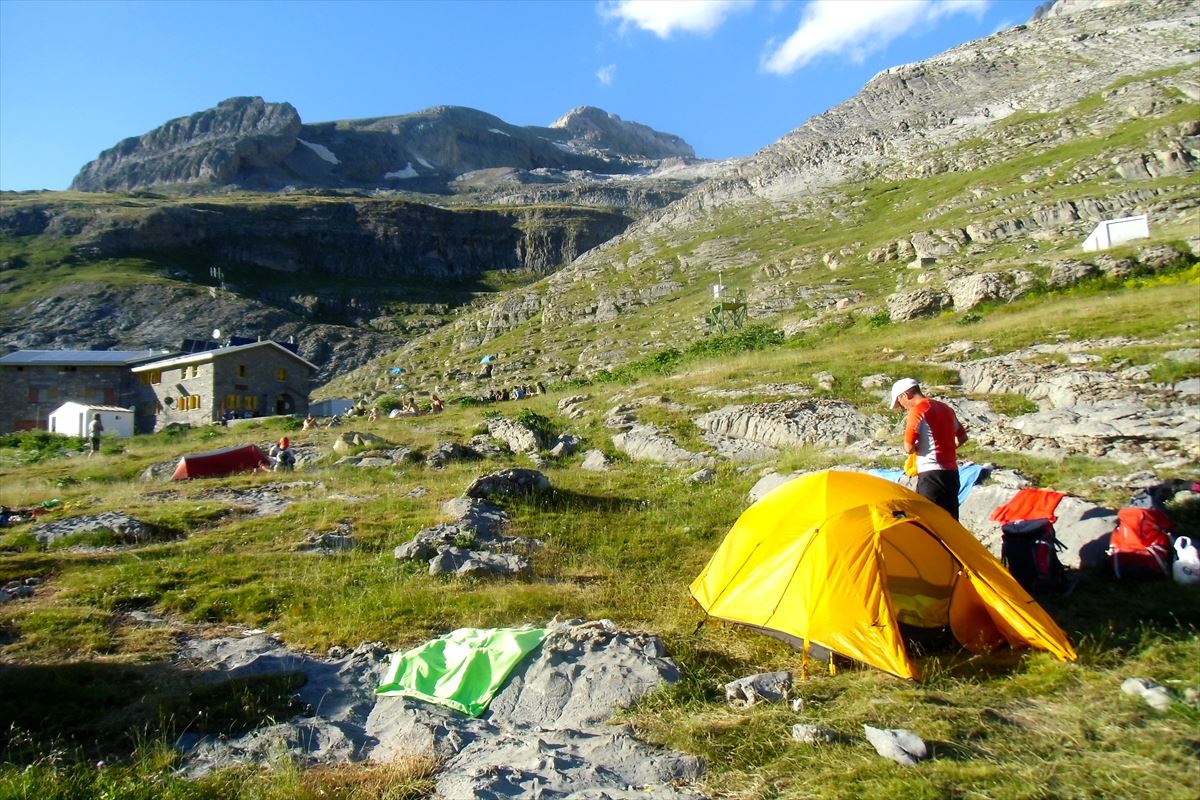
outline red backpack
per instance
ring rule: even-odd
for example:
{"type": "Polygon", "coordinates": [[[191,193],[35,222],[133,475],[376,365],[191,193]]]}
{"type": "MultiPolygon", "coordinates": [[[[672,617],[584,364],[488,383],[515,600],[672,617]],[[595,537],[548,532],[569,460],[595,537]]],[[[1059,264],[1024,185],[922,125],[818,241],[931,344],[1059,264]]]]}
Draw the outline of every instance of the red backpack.
{"type": "Polygon", "coordinates": [[[1118,526],[1111,536],[1109,551],[1117,578],[1138,577],[1171,577],[1171,536],[1173,532],[1172,523],[1164,512],[1156,508],[1141,508],[1127,507],[1118,510],[1118,526]]]}

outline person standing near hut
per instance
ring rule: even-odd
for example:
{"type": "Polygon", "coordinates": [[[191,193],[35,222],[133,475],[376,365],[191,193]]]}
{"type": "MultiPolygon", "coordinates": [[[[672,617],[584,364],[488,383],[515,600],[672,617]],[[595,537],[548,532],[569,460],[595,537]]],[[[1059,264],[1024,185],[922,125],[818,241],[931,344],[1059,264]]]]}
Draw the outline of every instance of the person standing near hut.
{"type": "Polygon", "coordinates": [[[102,424],[100,413],[94,413],[93,418],[89,424],[88,431],[91,449],[89,454],[89,458],[93,454],[99,453],[101,435],[104,428],[102,424]]]}

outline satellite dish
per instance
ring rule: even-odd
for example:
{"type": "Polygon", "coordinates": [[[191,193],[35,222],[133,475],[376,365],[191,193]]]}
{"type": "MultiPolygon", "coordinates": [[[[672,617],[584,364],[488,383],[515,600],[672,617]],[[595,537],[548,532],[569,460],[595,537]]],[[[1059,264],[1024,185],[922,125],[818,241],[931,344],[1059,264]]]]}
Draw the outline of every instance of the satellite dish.
{"type": "Polygon", "coordinates": [[[212,332],[212,339],[216,340],[220,339],[221,333],[220,328],[214,328],[212,332]]]}

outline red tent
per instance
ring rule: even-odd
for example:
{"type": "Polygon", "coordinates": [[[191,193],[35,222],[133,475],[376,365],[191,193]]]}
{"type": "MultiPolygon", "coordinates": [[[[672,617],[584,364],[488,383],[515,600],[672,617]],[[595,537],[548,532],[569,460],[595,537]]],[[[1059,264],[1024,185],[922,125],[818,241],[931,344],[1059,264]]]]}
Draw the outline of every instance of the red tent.
{"type": "Polygon", "coordinates": [[[183,456],[170,480],[181,480],[202,477],[222,476],[238,472],[249,471],[261,466],[266,466],[270,463],[258,447],[252,444],[247,444],[206,452],[183,456]]]}

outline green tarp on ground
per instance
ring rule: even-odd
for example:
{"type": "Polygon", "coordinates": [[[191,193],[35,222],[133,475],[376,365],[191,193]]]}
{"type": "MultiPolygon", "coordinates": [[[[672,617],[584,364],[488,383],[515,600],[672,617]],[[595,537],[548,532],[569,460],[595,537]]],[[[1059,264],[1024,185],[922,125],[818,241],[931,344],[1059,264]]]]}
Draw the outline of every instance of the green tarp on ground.
{"type": "Polygon", "coordinates": [[[380,695],[403,695],[450,707],[473,717],[484,711],[513,668],[546,637],[546,629],[525,627],[500,629],[459,629],[404,653],[395,653],[376,693],[380,695]]]}

